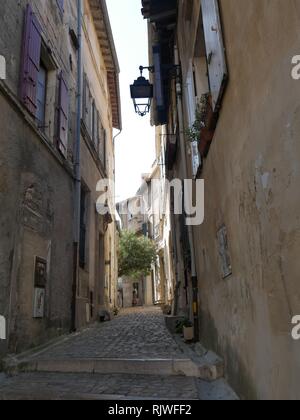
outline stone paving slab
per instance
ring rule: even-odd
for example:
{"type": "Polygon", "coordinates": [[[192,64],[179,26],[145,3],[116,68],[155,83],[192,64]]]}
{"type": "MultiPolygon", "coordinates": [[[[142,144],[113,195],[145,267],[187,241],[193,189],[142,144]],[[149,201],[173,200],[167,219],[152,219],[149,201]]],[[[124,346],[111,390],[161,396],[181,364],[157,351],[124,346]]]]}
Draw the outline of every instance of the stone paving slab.
{"type": "Polygon", "coordinates": [[[106,358],[113,359],[155,359],[186,359],[185,355],[174,340],[171,334],[166,327],[164,317],[160,308],[152,308],[122,311],[120,315],[111,321],[103,324],[98,324],[78,334],[72,336],[67,340],[52,347],[48,350],[44,350],[38,355],[33,356],[34,359],[94,359],[106,358]]]}
{"type": "Polygon", "coordinates": [[[177,377],[130,375],[106,375],[66,374],[44,373],[33,373],[31,374],[21,374],[15,377],[8,378],[0,383],[0,400],[15,399],[43,400],[62,399],[143,399],[188,400],[195,400],[199,399],[198,394],[197,382],[194,378],[181,377],[177,377]]]}

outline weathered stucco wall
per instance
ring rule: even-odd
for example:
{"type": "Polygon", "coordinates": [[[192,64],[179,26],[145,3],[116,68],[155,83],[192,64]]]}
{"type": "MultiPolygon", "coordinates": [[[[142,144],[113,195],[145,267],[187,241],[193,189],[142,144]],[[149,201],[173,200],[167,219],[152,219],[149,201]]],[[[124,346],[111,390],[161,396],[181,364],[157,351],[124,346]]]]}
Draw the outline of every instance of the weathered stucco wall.
{"type": "Polygon", "coordinates": [[[300,131],[300,83],[291,79],[291,58],[300,52],[300,9],[298,0],[275,0],[271,2],[258,0],[220,0],[230,80],[226,91],[214,140],[204,165],[203,176],[206,182],[205,223],[195,231],[200,292],[201,324],[201,336],[205,343],[224,355],[231,384],[246,398],[300,399],[300,373],[299,342],[291,341],[291,317],[300,313],[300,291],[299,287],[300,211],[299,189],[300,177],[299,155],[300,151],[299,135],[300,131]],[[218,252],[217,232],[224,224],[227,228],[233,275],[223,280],[221,273],[218,252]]]}
{"type": "MultiPolygon", "coordinates": [[[[84,0],[83,13],[83,43],[82,47],[83,53],[83,71],[88,81],[90,92],[100,116],[101,124],[105,130],[106,135],[101,134],[100,139],[101,146],[105,141],[105,159],[100,161],[99,153],[97,153],[90,135],[82,129],[81,144],[81,173],[82,183],[88,191],[87,215],[86,262],[85,267],[79,270],[79,284],[77,300],[77,324],[79,328],[97,319],[100,311],[104,309],[111,309],[116,306],[118,274],[116,256],[116,229],[115,220],[107,226],[104,222],[104,217],[98,214],[96,210],[96,203],[103,191],[97,191],[97,185],[100,180],[107,179],[114,181],[115,176],[114,169],[114,153],[111,102],[107,80],[107,70],[104,57],[105,52],[100,48],[97,30],[93,18],[93,14],[88,0],[84,0]],[[93,307],[93,318],[91,314],[91,303],[93,307]],[[90,300],[93,295],[93,302],[90,300]]],[[[112,191],[109,206],[114,210],[114,192],[112,191]]]]}
{"type": "Polygon", "coordinates": [[[73,185],[69,174],[51,155],[34,132],[13,109],[4,97],[0,95],[1,114],[6,124],[1,127],[0,155],[1,183],[0,191],[2,208],[0,215],[0,223],[1,275],[0,279],[1,293],[0,313],[10,318],[9,328],[10,334],[10,350],[14,351],[35,345],[52,335],[60,332],[56,329],[66,330],[70,327],[72,278],[72,224],[65,223],[72,211],[72,193],[73,185]],[[47,287],[46,316],[44,320],[33,320],[34,259],[36,255],[49,261],[49,275],[47,287]]]}
{"type": "MultiPolygon", "coordinates": [[[[68,28],[59,12],[56,2],[43,1],[30,2],[42,27],[42,38],[49,48],[53,62],[57,67],[57,72],[53,71],[49,80],[49,93],[47,97],[46,126],[43,133],[37,126],[37,122],[20,106],[18,98],[24,18],[27,1],[14,2],[2,1],[0,7],[0,26],[5,29],[0,36],[0,49],[7,61],[7,78],[0,86],[1,131],[0,135],[0,192],[2,209],[0,216],[0,313],[6,317],[7,323],[8,340],[1,343],[0,351],[20,351],[33,346],[70,329],[71,323],[72,276],[73,252],[73,182],[70,162],[64,161],[56,148],[54,139],[55,103],[55,87],[58,71],[70,69],[70,55],[76,58],[76,52],[71,48],[68,28]],[[45,317],[41,319],[33,319],[34,281],[35,257],[40,257],[47,261],[48,266],[45,307],[45,317]]],[[[72,158],[73,142],[74,114],[70,111],[69,120],[69,158],[72,158]]],[[[73,25],[77,23],[72,2],[67,2],[65,10],[69,17],[68,24],[73,25]]],[[[69,71],[67,82],[72,93],[76,79],[76,72],[69,71]]]]}

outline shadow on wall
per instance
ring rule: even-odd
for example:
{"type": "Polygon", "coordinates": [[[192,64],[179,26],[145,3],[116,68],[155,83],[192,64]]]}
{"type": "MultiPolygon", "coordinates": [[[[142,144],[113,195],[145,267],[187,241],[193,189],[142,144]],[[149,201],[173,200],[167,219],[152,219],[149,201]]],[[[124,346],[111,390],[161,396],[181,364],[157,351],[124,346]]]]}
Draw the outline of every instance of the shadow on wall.
{"type": "Polygon", "coordinates": [[[211,349],[224,359],[226,376],[229,383],[237,394],[242,400],[258,400],[257,390],[255,384],[249,374],[247,368],[240,358],[232,346],[228,341],[221,343],[219,339],[220,335],[218,332],[215,322],[208,312],[202,312],[200,322],[200,339],[202,344],[207,348],[211,349]]]}

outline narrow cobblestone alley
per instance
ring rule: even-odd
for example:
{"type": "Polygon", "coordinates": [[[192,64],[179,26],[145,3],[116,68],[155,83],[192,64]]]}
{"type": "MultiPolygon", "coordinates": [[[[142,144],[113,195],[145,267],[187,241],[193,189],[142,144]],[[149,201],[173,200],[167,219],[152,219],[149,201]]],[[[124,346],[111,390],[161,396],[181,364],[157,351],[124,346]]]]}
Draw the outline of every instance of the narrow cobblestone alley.
{"type": "Polygon", "coordinates": [[[167,330],[161,308],[136,308],[122,311],[120,315],[110,322],[96,325],[84,331],[65,338],[47,348],[35,353],[25,355],[9,363],[18,365],[22,373],[0,379],[0,399],[48,399],[52,400],[67,399],[83,400],[104,399],[162,399],[167,400],[236,399],[234,395],[222,379],[210,384],[192,376],[185,376],[183,372],[176,373],[176,369],[186,366],[191,362],[188,355],[167,330]]]}

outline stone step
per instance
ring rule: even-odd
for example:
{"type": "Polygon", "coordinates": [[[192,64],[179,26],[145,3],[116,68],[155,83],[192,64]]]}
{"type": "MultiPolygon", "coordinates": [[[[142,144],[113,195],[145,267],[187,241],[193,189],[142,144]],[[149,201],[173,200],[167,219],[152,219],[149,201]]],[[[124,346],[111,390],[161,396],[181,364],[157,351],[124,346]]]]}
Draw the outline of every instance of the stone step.
{"type": "Polygon", "coordinates": [[[197,371],[196,377],[203,380],[210,382],[216,381],[219,379],[224,378],[225,374],[225,368],[223,359],[213,352],[206,349],[199,343],[192,348],[188,345],[182,341],[182,339],[177,335],[173,335],[174,339],[179,347],[186,356],[188,358],[189,358],[196,367],[197,371]]]}
{"type": "Polygon", "coordinates": [[[224,377],[224,366],[223,361],[212,352],[209,352],[201,358],[169,359],[85,359],[81,358],[55,359],[31,358],[25,359],[11,359],[6,361],[5,366],[5,372],[9,374],[16,374],[20,372],[44,372],[67,373],[75,373],[126,374],[149,375],[158,374],[164,376],[172,375],[176,376],[180,375],[182,376],[198,378],[210,382],[224,377]]]}
{"type": "MultiPolygon", "coordinates": [[[[13,391],[13,390],[2,392],[0,395],[0,401],[66,401],[124,401],[153,400],[153,398],[139,398],[132,396],[117,395],[104,394],[100,395],[94,394],[79,394],[50,391],[41,389],[34,393],[31,391],[13,391]]],[[[163,401],[167,398],[154,398],[157,400],[161,400],[163,401]]]]}
{"type": "Polygon", "coordinates": [[[88,373],[111,374],[125,374],[148,375],[158,374],[162,376],[176,376],[199,377],[200,371],[196,364],[189,359],[46,359],[36,359],[32,360],[21,361],[7,364],[5,369],[7,373],[14,374],[21,372],[43,372],[66,373],[88,373]]]}
{"type": "Polygon", "coordinates": [[[181,376],[138,375],[120,374],[48,373],[35,372],[33,373],[21,373],[15,376],[8,376],[0,382],[0,400],[102,400],[123,400],[121,399],[130,400],[195,400],[199,399],[198,390],[198,380],[181,376]]]}

